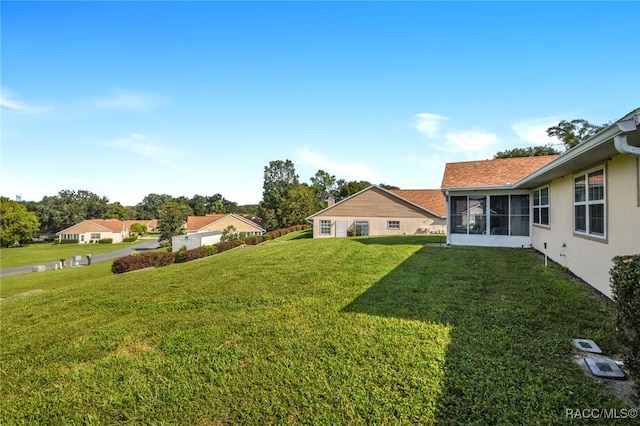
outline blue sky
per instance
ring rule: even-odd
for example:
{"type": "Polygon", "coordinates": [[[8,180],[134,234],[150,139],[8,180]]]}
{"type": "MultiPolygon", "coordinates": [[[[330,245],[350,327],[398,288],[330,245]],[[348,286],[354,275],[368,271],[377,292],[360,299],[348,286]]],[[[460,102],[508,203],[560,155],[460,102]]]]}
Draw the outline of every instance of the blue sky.
{"type": "Polygon", "coordinates": [[[630,2],[199,2],[42,2],[1,2],[1,195],[35,201],[64,189],[86,189],[127,205],[136,205],[150,192],[178,196],[219,194],[242,205],[261,200],[264,168],[272,160],[293,160],[301,180],[307,183],[319,168],[344,179],[396,185],[404,189],[439,188],[445,162],[486,159],[501,150],[549,143],[543,130],[563,119],[584,118],[597,125],[616,120],[640,105],[640,3],[630,2]]]}

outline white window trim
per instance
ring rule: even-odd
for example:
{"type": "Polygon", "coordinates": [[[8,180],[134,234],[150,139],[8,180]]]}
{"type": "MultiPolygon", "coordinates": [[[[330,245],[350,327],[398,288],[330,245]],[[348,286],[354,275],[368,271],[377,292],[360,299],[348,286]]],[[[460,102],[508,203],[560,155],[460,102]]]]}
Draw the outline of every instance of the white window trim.
{"type": "Polygon", "coordinates": [[[607,175],[605,165],[601,165],[573,175],[573,189],[572,193],[573,201],[573,231],[575,235],[602,240],[607,240],[608,219],[607,210],[607,175]],[[589,201],[589,174],[599,171],[602,171],[603,175],[603,196],[602,200],[589,201]],[[590,217],[589,206],[603,204],[603,234],[592,233],[590,229],[590,217]],[[585,206],[585,222],[586,231],[576,230],[575,206],[585,206]],[[575,201],[575,179],[583,176],[585,180],[585,201],[575,201]]]}
{"type": "Polygon", "coordinates": [[[533,209],[531,219],[531,224],[541,227],[550,228],[551,224],[551,219],[550,196],[550,186],[546,185],[535,189],[532,195],[532,203],[533,209]],[[541,212],[543,208],[547,208],[548,214],[548,222],[547,224],[535,222],[535,213],[536,209],[539,209],[539,218],[543,218],[541,212]],[[541,201],[541,193],[545,188],[547,191],[547,204],[543,204],[535,205],[535,193],[538,192],[539,194],[539,198],[541,201]]]}
{"type": "Polygon", "coordinates": [[[387,220],[387,229],[390,230],[400,230],[400,220],[387,220]],[[397,227],[392,227],[390,226],[391,222],[397,223],[397,227]]]}
{"type": "Polygon", "coordinates": [[[331,230],[332,222],[331,220],[321,219],[319,221],[319,226],[320,230],[319,231],[319,235],[331,235],[331,230]],[[323,232],[322,222],[328,222],[329,224],[329,231],[327,232],[323,232]]]}

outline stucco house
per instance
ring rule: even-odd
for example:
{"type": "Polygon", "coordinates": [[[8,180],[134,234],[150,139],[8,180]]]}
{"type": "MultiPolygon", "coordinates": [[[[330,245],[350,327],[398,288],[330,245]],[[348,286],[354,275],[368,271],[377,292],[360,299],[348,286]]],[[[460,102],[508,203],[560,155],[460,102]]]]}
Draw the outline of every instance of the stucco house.
{"type": "Polygon", "coordinates": [[[267,231],[257,223],[250,219],[250,215],[245,216],[232,213],[230,214],[208,214],[204,216],[188,216],[185,227],[187,235],[192,234],[216,231],[222,231],[231,225],[235,228],[237,233],[245,233],[247,236],[260,235],[267,231]]]}
{"type": "Polygon", "coordinates": [[[376,235],[442,233],[446,230],[445,219],[446,215],[445,198],[440,190],[389,190],[373,185],[357,193],[336,203],[329,202],[328,207],[308,217],[307,220],[313,223],[313,238],[336,237],[346,237],[348,230],[353,230],[357,236],[376,235]]]}
{"type": "Polygon", "coordinates": [[[561,155],[527,159],[493,160],[478,162],[473,166],[460,163],[448,163],[443,177],[442,188],[447,200],[448,244],[520,247],[533,247],[566,268],[602,293],[610,297],[609,272],[614,256],[640,253],[640,123],[640,108],[631,112],[582,143],[561,155]],[[464,177],[474,167],[486,176],[473,182],[464,177]],[[480,210],[472,214],[468,210],[472,202],[480,206],[480,210]],[[479,228],[470,226],[471,215],[480,224],[479,228]],[[506,227],[509,233],[505,235],[492,231],[506,227]]]}
{"type": "Polygon", "coordinates": [[[97,242],[101,239],[111,238],[114,243],[121,243],[124,238],[128,237],[129,230],[124,221],[117,219],[92,219],[86,220],[60,231],[56,235],[61,240],[77,240],[81,244],[97,242]]]}

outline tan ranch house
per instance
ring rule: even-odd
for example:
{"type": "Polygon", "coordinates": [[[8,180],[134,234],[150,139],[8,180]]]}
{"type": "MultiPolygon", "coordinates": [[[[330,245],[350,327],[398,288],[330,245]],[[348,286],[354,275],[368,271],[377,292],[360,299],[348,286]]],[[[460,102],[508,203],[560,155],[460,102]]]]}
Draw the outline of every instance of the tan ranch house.
{"type": "Polygon", "coordinates": [[[582,143],[559,156],[533,157],[446,164],[441,188],[447,199],[448,244],[514,247],[532,247],[566,268],[605,295],[611,297],[609,274],[614,256],[640,253],[640,126],[640,108],[633,111],[582,143]]]}
{"type": "Polygon", "coordinates": [[[118,219],[92,219],[86,220],[56,233],[60,240],[77,240],[81,244],[97,242],[101,239],[111,238],[114,243],[121,243],[123,239],[129,236],[129,230],[125,222],[118,219]]]}
{"type": "Polygon", "coordinates": [[[249,219],[253,216],[247,215],[241,215],[240,214],[208,214],[204,216],[188,216],[185,227],[187,234],[206,233],[216,231],[222,231],[231,226],[235,227],[237,233],[245,233],[247,236],[262,235],[266,230],[253,220],[249,219]]]}
{"type": "Polygon", "coordinates": [[[340,237],[346,237],[349,230],[353,230],[356,236],[377,235],[390,235],[440,233],[444,233],[446,228],[445,219],[446,214],[445,199],[441,191],[437,190],[389,190],[373,185],[357,193],[336,203],[329,202],[328,207],[308,217],[307,220],[313,223],[313,238],[340,237]]]}

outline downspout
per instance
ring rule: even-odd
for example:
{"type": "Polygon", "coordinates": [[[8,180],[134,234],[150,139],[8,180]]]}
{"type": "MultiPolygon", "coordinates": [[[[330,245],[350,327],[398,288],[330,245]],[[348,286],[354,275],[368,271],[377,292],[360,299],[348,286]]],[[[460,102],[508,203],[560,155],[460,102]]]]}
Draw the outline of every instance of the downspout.
{"type": "Polygon", "coordinates": [[[637,126],[640,122],[640,115],[636,115],[634,118],[616,123],[620,130],[625,133],[618,135],[614,136],[614,145],[616,149],[619,153],[624,154],[632,155],[640,157],[640,147],[631,146],[628,142],[626,133],[637,130],[637,126]]]}

